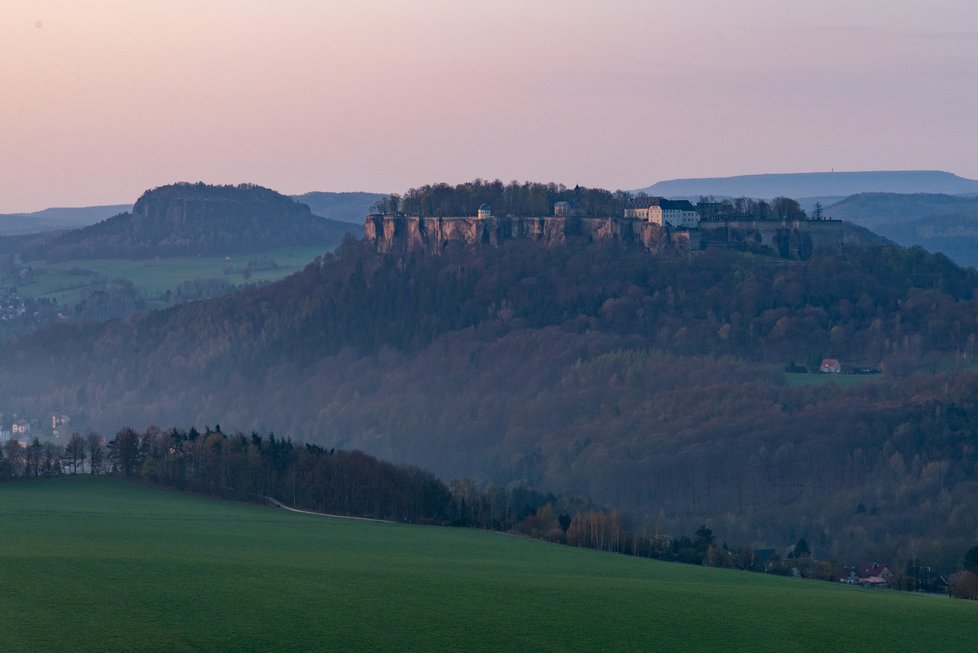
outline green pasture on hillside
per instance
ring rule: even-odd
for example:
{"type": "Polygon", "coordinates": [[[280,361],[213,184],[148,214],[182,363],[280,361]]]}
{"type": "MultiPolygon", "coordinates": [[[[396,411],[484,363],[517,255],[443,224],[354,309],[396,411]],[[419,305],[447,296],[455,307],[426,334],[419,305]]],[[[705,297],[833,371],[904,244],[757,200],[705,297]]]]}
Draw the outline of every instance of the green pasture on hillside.
{"type": "Polygon", "coordinates": [[[166,258],[131,260],[117,259],[92,259],[55,263],[31,264],[35,277],[28,283],[15,279],[0,279],[0,285],[16,287],[22,296],[53,298],[63,303],[75,303],[90,291],[103,287],[105,279],[120,278],[129,280],[150,299],[175,288],[182,282],[198,279],[223,278],[235,285],[275,281],[300,270],[315,258],[327,252],[328,248],[317,246],[278,248],[260,252],[231,255],[229,262],[224,256],[166,258]],[[278,265],[275,269],[254,270],[248,280],[243,276],[244,268],[250,260],[270,259],[278,265]]]}
{"type": "Polygon", "coordinates": [[[297,514],[266,507],[217,501],[107,478],[70,477],[0,483],[0,650],[305,651],[974,651],[978,603],[664,563],[554,545],[518,537],[472,530],[366,522],[297,514]]]}
{"type": "Polygon", "coordinates": [[[841,387],[848,387],[864,383],[875,381],[880,381],[883,377],[879,374],[864,374],[860,375],[852,374],[832,374],[810,373],[791,373],[785,372],[785,378],[788,384],[793,387],[797,387],[807,385],[817,385],[834,384],[841,387]]]}

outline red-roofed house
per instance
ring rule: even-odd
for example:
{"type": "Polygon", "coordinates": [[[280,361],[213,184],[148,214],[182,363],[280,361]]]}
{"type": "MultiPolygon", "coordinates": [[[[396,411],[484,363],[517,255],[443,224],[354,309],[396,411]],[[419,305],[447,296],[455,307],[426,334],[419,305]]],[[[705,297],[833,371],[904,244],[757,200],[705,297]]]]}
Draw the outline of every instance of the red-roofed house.
{"type": "Polygon", "coordinates": [[[886,585],[893,574],[887,565],[875,562],[870,563],[864,562],[857,567],[858,582],[862,585],[880,587],[886,585]]]}
{"type": "Polygon", "coordinates": [[[822,373],[830,373],[837,374],[841,373],[841,365],[837,359],[823,359],[820,365],[819,371],[822,373]]]}

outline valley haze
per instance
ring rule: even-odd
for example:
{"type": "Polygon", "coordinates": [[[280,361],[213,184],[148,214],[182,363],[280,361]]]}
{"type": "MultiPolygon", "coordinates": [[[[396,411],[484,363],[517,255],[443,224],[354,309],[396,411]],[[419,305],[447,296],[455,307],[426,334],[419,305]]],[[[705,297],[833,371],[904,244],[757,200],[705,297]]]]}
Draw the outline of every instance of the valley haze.
{"type": "Polygon", "coordinates": [[[971,651],[978,600],[978,165],[977,3],[972,0],[787,3],[778,1],[374,0],[204,2],[46,0],[5,4],[0,21],[0,490],[0,650],[692,650],[971,651]]]}

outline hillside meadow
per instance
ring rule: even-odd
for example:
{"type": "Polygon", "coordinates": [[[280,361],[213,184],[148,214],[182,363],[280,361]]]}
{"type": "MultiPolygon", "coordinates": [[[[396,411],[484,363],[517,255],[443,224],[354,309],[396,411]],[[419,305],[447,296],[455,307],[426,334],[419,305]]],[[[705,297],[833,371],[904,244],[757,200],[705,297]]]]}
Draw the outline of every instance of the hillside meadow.
{"type": "Polygon", "coordinates": [[[185,495],[105,477],[67,477],[0,484],[0,608],[6,616],[0,632],[1,650],[479,650],[562,651],[566,650],[879,651],[973,651],[978,603],[839,586],[826,583],[664,563],[554,545],[498,533],[329,518],[185,495]]]}
{"type": "Polygon", "coordinates": [[[104,287],[106,279],[124,279],[129,281],[148,298],[152,299],[169,290],[174,290],[182,283],[200,279],[225,279],[236,286],[276,281],[300,270],[329,249],[319,246],[274,248],[266,251],[230,255],[230,261],[224,256],[193,256],[147,259],[82,259],[64,262],[34,264],[31,280],[25,283],[0,272],[0,283],[17,286],[18,292],[25,297],[54,299],[62,303],[71,304],[79,301],[90,292],[104,287]],[[243,271],[251,260],[259,261],[266,260],[275,262],[276,267],[259,268],[246,276],[243,271]]]}

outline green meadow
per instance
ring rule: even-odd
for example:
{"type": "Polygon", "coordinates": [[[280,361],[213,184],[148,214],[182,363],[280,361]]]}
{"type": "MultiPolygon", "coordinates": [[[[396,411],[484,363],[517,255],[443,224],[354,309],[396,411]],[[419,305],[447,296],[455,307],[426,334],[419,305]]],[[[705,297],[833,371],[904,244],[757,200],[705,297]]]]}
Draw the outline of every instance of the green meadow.
{"type": "Polygon", "coordinates": [[[658,562],[560,546],[490,532],[348,520],[298,514],[261,506],[223,502],[101,477],[69,477],[0,483],[0,650],[304,651],[974,651],[978,603],[658,562]]]}
{"type": "Polygon", "coordinates": [[[166,258],[133,260],[115,259],[94,259],[78,260],[61,263],[43,263],[32,265],[34,275],[31,281],[26,283],[17,279],[0,278],[0,285],[14,285],[22,296],[51,298],[63,303],[75,303],[89,292],[102,287],[106,279],[120,278],[129,280],[150,299],[175,288],[182,282],[198,279],[224,278],[235,285],[270,282],[280,279],[301,269],[315,258],[327,252],[328,248],[317,246],[277,248],[261,252],[231,255],[227,261],[225,256],[166,258]],[[254,270],[248,279],[243,273],[248,261],[268,258],[276,263],[276,268],[254,270]]]}
{"type": "Polygon", "coordinates": [[[799,373],[789,373],[783,373],[789,386],[796,387],[810,385],[821,385],[832,384],[842,387],[849,387],[875,381],[879,381],[883,378],[880,374],[870,375],[839,374],[799,373]]]}

